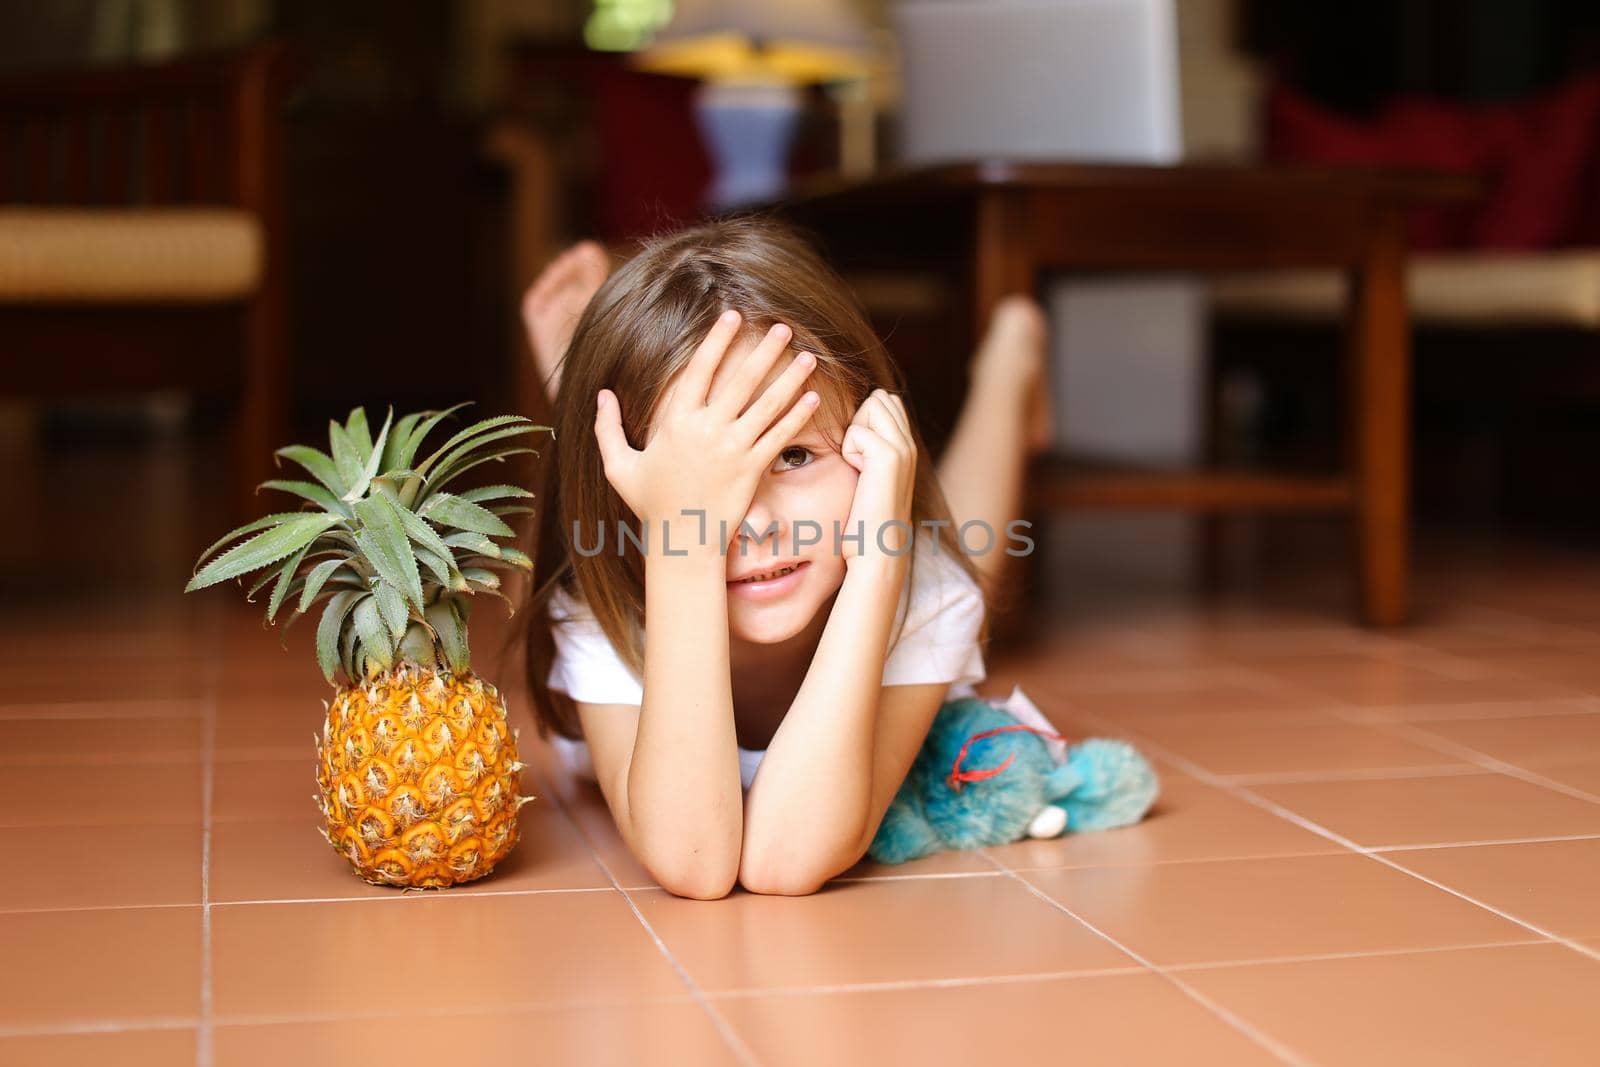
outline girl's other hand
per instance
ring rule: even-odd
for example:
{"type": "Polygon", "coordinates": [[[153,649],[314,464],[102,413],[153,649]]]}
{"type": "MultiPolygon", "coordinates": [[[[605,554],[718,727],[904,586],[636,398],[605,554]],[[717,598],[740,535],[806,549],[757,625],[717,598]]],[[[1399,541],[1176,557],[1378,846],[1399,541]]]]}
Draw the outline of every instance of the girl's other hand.
{"type": "Polygon", "coordinates": [[[800,353],[752,404],[751,397],[786,348],[793,332],[781,323],[772,327],[713,396],[707,396],[715,372],[740,332],[741,316],[731,309],[720,316],[661,401],[653,431],[643,450],[632,449],[624,433],[616,395],[606,388],[598,392],[595,431],[608,481],[628,506],[647,526],[662,522],[677,525],[698,524],[699,518],[682,512],[705,510],[706,545],[715,545],[721,528],[728,531],[722,550],[734,539],[753,499],[761,475],[816,411],[819,399],[813,390],[794,398],[817,363],[811,353],[800,353]]]}
{"type": "Polygon", "coordinates": [[[904,557],[912,542],[911,520],[917,455],[910,428],[910,421],[900,397],[878,388],[861,404],[845,434],[842,445],[842,457],[860,472],[852,505],[844,530],[846,534],[864,533],[860,544],[853,540],[841,542],[841,553],[848,564],[857,557],[904,557]],[[891,526],[896,519],[905,526],[891,526]]]}

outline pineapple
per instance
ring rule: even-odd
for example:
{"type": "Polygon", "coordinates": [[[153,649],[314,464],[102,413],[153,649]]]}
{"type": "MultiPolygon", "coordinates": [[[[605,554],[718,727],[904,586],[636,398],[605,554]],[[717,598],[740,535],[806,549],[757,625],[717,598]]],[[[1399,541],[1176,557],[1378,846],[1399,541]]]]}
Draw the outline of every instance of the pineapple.
{"type": "Polygon", "coordinates": [[[454,493],[443,490],[453,479],[479,464],[534,450],[499,444],[514,435],[549,429],[516,415],[486,419],[458,432],[421,462],[415,462],[420,444],[456,408],[410,414],[394,422],[392,409],[374,441],[363,408],[353,410],[344,425],[330,421],[331,455],[299,444],[276,451],[305,468],[316,481],[270,480],[261,484],[307,500],[300,510],[272,514],[234,530],[203,552],[186,593],[266,568],[248,595],[273,582],[265,617],[270,624],[287,602],[294,605],[283,629],[325,599],[316,636],[316,657],[334,692],[316,749],[322,836],[371,884],[422,888],[445,887],[485,876],[517,844],[516,811],[534,797],[518,795],[517,730],[508,730],[506,704],[495,687],[472,673],[466,624],[472,599],[484,593],[505,599],[495,567],[533,568],[528,555],[492,539],[515,534],[503,517],[533,509],[496,502],[533,496],[514,485],[493,485],[454,493]],[[220,548],[251,532],[256,535],[204,563],[220,548]]]}

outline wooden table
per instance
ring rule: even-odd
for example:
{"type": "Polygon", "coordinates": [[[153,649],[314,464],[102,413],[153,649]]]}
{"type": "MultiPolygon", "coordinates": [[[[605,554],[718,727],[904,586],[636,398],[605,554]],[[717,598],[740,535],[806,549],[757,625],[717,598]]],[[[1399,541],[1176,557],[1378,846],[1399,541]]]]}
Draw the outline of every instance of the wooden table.
{"type": "MultiPolygon", "coordinates": [[[[941,276],[957,288],[962,352],[969,354],[995,303],[1007,292],[1038,292],[1045,272],[1219,271],[1270,268],[1337,267],[1347,271],[1347,462],[1343,471],[1326,476],[1256,472],[1083,473],[1056,457],[1043,457],[1029,473],[1029,509],[1071,507],[1227,510],[1341,510],[1353,513],[1361,615],[1370,625],[1397,625],[1407,613],[1410,361],[1404,278],[1406,208],[1422,201],[1471,197],[1476,188],[1469,179],[1430,173],[1263,167],[1087,165],[989,161],[889,172],[865,182],[824,181],[803,185],[772,209],[809,229],[845,276],[917,267],[941,276]]],[[[912,376],[931,407],[948,414],[960,397],[938,393],[964,387],[965,372],[912,376]]]]}

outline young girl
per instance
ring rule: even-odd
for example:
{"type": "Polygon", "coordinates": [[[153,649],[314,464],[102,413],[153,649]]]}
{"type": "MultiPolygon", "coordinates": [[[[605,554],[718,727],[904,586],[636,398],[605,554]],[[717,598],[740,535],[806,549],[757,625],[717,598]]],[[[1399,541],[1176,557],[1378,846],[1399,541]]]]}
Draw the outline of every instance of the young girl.
{"type": "Polygon", "coordinates": [[[529,329],[554,399],[554,440],[545,451],[526,649],[540,732],[575,769],[597,781],[625,842],[661,885],[677,895],[717,899],[739,884],[751,892],[808,894],[861,859],[943,701],[969,693],[984,676],[985,607],[1007,547],[1026,455],[1048,428],[1040,414],[1044,322],[1036,304],[1019,296],[1004,301],[972,366],[970,395],[936,476],[902,400],[903,378],[841,280],[790,230],[749,216],[655,238],[604,283],[605,259],[591,243],[572,250],[529,292],[529,329]],[[968,530],[969,556],[955,530],[970,519],[988,523],[989,534],[968,530]],[[581,305],[564,357],[550,352],[581,305]]]}

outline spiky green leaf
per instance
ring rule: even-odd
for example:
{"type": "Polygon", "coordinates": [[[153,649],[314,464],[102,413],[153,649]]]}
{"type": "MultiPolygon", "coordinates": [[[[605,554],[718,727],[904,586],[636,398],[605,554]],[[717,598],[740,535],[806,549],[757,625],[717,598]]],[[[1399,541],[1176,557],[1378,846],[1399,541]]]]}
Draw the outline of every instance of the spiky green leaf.
{"type": "Polygon", "coordinates": [[[406,452],[411,435],[418,422],[432,413],[425,411],[404,415],[393,427],[383,452],[380,471],[386,473],[409,466],[412,456],[406,452]]]}
{"type": "Polygon", "coordinates": [[[397,647],[397,657],[407,662],[430,666],[437,665],[438,659],[435,642],[431,631],[422,623],[412,622],[407,628],[397,647]]]}
{"type": "Polygon", "coordinates": [[[276,450],[275,455],[290,459],[303,467],[335,496],[341,496],[347,488],[347,483],[340,475],[334,460],[319,450],[305,445],[290,445],[276,450]]]}
{"type": "Polygon", "coordinates": [[[503,562],[509,563],[521,569],[532,572],[533,567],[533,559],[521,550],[507,546],[501,546],[500,557],[503,562]]]}
{"type": "MultiPolygon", "coordinates": [[[[246,603],[254,603],[256,594],[277,576],[276,569],[267,569],[257,576],[246,593],[246,603]]],[[[263,620],[263,628],[268,624],[263,620]]]]}
{"type": "Polygon", "coordinates": [[[367,458],[360,475],[349,491],[343,498],[346,502],[358,499],[367,492],[368,488],[378,471],[382,458],[382,454],[390,429],[392,414],[391,407],[381,429],[376,443],[369,446],[367,458]]]}
{"type": "Polygon", "coordinates": [[[489,442],[502,437],[531,432],[532,421],[521,415],[502,415],[483,420],[456,433],[418,466],[419,471],[426,474],[449,465],[452,460],[489,442]]]}
{"type": "Polygon", "coordinates": [[[470,664],[466,630],[463,620],[457,613],[455,605],[456,598],[445,595],[428,608],[424,615],[436,633],[450,668],[456,672],[466,671],[470,664]]]}
{"type": "Polygon", "coordinates": [[[289,592],[294,581],[296,572],[312,546],[308,544],[290,556],[279,571],[269,602],[266,617],[269,623],[274,622],[278,611],[289,592]]]}
{"type": "Polygon", "coordinates": [[[449,493],[436,493],[428,498],[418,511],[420,515],[442,525],[489,535],[514,536],[515,531],[503,521],[481,506],[449,493]]]}
{"type": "Polygon", "coordinates": [[[444,543],[453,548],[459,548],[469,552],[477,553],[499,559],[502,547],[482,533],[474,531],[462,531],[444,537],[444,543]]]}
{"type": "Polygon", "coordinates": [[[438,491],[444,486],[478,465],[489,462],[503,462],[507,457],[524,454],[539,455],[538,451],[530,448],[512,448],[483,455],[458,465],[442,476],[435,475],[428,488],[430,493],[438,491]]]}
{"type": "Polygon", "coordinates": [[[422,442],[437,425],[456,411],[471,404],[471,401],[459,403],[441,411],[428,413],[429,417],[413,431],[404,451],[398,459],[398,463],[407,466],[412,465],[417,451],[422,442]]]}
{"type": "Polygon", "coordinates": [[[470,489],[457,494],[462,498],[471,502],[483,504],[488,501],[509,498],[533,498],[536,494],[520,487],[506,484],[496,484],[470,489]]]}
{"type": "MultiPolygon", "coordinates": [[[[353,680],[357,680],[364,676],[360,666],[355,657],[355,651],[358,645],[359,632],[352,621],[346,628],[341,640],[340,660],[347,677],[353,680]]],[[[361,594],[365,596],[370,598],[370,594],[361,594]]]]}
{"type": "Polygon", "coordinates": [[[447,588],[454,588],[461,580],[454,561],[438,555],[430,550],[419,546],[415,548],[415,555],[419,563],[426,568],[439,584],[447,588]]]}
{"type": "Polygon", "coordinates": [[[275,526],[306,514],[302,511],[293,511],[267,515],[230,531],[207,548],[200,554],[197,567],[217,549],[245,534],[268,527],[275,526]]]}
{"type": "Polygon", "coordinates": [[[540,428],[522,419],[522,424],[511,426],[485,433],[459,446],[429,470],[432,485],[437,487],[453,479],[457,472],[470,466],[476,458],[484,454],[488,446],[504,438],[534,432],[540,428]]]}
{"type": "Polygon", "coordinates": [[[465,566],[460,569],[462,574],[470,584],[474,583],[491,589],[498,589],[501,584],[500,576],[494,571],[484,567],[470,566],[465,566]]]}
{"type": "Polygon", "coordinates": [[[344,428],[348,439],[360,456],[364,458],[374,450],[364,407],[359,406],[351,410],[344,428]]]}
{"type": "Polygon", "coordinates": [[[337,571],[348,564],[348,560],[344,558],[333,558],[317,564],[307,575],[298,604],[298,611],[305,612],[322,590],[330,577],[337,571]]]}
{"type": "Polygon", "coordinates": [[[292,517],[223,554],[193,577],[185,588],[185,592],[207,587],[273,563],[297,551],[338,521],[335,516],[311,513],[293,513],[292,517]]]}
{"type": "Polygon", "coordinates": [[[387,669],[393,663],[393,649],[391,640],[379,610],[376,596],[367,596],[357,603],[352,614],[354,626],[364,655],[373,660],[382,668],[387,669]]]}
{"type": "Polygon", "coordinates": [[[415,556],[408,540],[399,508],[388,497],[377,495],[359,501],[353,505],[364,527],[355,535],[358,546],[378,572],[379,576],[393,584],[420,612],[423,607],[423,594],[415,556]]]}
{"type": "Polygon", "coordinates": [[[360,451],[358,447],[351,439],[345,428],[335,421],[330,420],[329,427],[330,442],[333,461],[341,481],[346,488],[339,495],[343,498],[348,489],[359,479],[367,454],[360,451]]]}
{"type": "Polygon", "coordinates": [[[336,668],[339,664],[339,650],[341,633],[345,619],[355,602],[365,594],[359,591],[345,590],[336,593],[331,597],[320,619],[316,640],[316,649],[318,662],[328,682],[333,685],[336,668]]]}
{"type": "Polygon", "coordinates": [[[440,578],[441,584],[449,584],[448,574],[454,569],[454,554],[440,536],[430,525],[414,512],[400,504],[397,498],[383,489],[379,495],[384,495],[393,506],[407,536],[419,546],[434,554],[445,566],[446,577],[440,578]]]}
{"type": "Polygon", "coordinates": [[[270,480],[257,487],[274,489],[297,495],[317,505],[327,511],[345,518],[352,517],[351,509],[323,486],[299,480],[270,480]]]}
{"type": "Polygon", "coordinates": [[[380,579],[373,590],[380,615],[387,628],[391,641],[398,642],[405,632],[408,621],[408,611],[403,597],[391,584],[380,579]]]}

